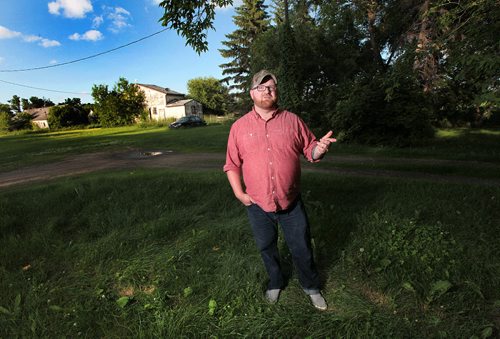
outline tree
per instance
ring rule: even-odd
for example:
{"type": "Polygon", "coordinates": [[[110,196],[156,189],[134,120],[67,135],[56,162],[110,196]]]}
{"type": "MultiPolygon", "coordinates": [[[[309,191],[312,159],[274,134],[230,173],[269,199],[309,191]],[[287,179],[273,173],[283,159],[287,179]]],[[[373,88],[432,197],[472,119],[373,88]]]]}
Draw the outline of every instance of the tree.
{"type": "Polygon", "coordinates": [[[212,114],[224,114],[228,112],[228,105],[230,101],[230,97],[228,88],[215,78],[211,77],[201,77],[189,80],[187,84],[188,90],[188,96],[202,103],[205,112],[212,114]]]}
{"type": "Polygon", "coordinates": [[[242,5],[236,9],[236,15],[233,17],[233,21],[238,28],[233,32],[226,35],[227,40],[222,42],[226,49],[219,49],[221,55],[225,58],[231,59],[231,61],[220,65],[226,78],[222,80],[230,84],[228,89],[237,91],[234,93],[240,100],[245,99],[249,101],[247,93],[251,75],[251,46],[255,39],[269,28],[269,22],[266,10],[267,6],[265,5],[263,0],[243,0],[242,5]]]}
{"type": "MultiPolygon", "coordinates": [[[[458,1],[444,0],[273,0],[275,25],[256,35],[250,44],[249,75],[265,67],[277,74],[281,105],[293,109],[314,127],[330,127],[346,136],[344,140],[374,143],[410,144],[428,135],[430,121],[437,124],[443,121],[453,124],[480,124],[499,115],[499,84],[500,54],[497,33],[500,28],[500,7],[497,0],[458,1]],[[377,128],[370,128],[369,120],[377,128]],[[327,126],[334,121],[335,126],[327,126]]],[[[190,4],[199,9],[212,1],[195,1],[190,4]]],[[[238,61],[231,65],[236,70],[243,58],[233,58],[238,61]]],[[[234,48],[227,48],[236,55],[234,48]]]]}
{"type": "Polygon", "coordinates": [[[13,110],[16,114],[17,113],[21,111],[21,100],[19,96],[15,95],[14,94],[11,100],[9,100],[9,101],[12,112],[13,110]]]}
{"type": "Polygon", "coordinates": [[[445,97],[440,100],[452,104],[454,100],[448,97],[450,95],[456,99],[454,107],[446,106],[454,108],[458,117],[469,116],[469,122],[478,125],[490,118],[495,114],[499,114],[500,97],[499,92],[500,47],[497,35],[500,28],[500,8],[496,0],[460,1],[440,0],[432,3],[429,10],[436,27],[435,40],[439,50],[437,62],[440,66],[436,92],[446,93],[445,97]]]}
{"type": "Polygon", "coordinates": [[[49,99],[43,98],[39,98],[35,96],[33,96],[28,99],[30,100],[23,98],[21,99],[22,107],[23,111],[24,110],[36,108],[49,107],[56,105],[49,99]]]}
{"type": "Polygon", "coordinates": [[[279,36],[279,40],[280,52],[278,72],[278,83],[280,106],[283,108],[298,112],[300,102],[301,100],[298,79],[298,70],[296,48],[295,35],[290,23],[289,14],[288,1],[284,0],[284,23],[278,28],[279,36]]]}
{"type": "Polygon", "coordinates": [[[94,85],[92,89],[92,95],[94,99],[94,111],[103,127],[108,127],[132,124],[143,112],[145,105],[145,94],[134,84],[129,83],[125,78],[120,77],[118,82],[114,85],[113,90],[109,91],[107,85],[94,85]]]}
{"type": "Polygon", "coordinates": [[[204,52],[208,50],[207,34],[206,33],[208,29],[213,29],[213,22],[217,7],[224,7],[232,5],[233,0],[214,0],[208,1],[200,0],[192,1],[164,0],[158,5],[166,10],[160,20],[163,26],[174,29],[182,36],[186,39],[186,44],[189,45],[198,53],[204,52]]]}
{"type": "Polygon", "coordinates": [[[89,111],[85,109],[81,103],[80,98],[67,98],[63,104],[56,106],[50,108],[49,113],[48,119],[49,125],[53,128],[58,128],[81,125],[84,125],[89,123],[88,115],[89,111]]]}

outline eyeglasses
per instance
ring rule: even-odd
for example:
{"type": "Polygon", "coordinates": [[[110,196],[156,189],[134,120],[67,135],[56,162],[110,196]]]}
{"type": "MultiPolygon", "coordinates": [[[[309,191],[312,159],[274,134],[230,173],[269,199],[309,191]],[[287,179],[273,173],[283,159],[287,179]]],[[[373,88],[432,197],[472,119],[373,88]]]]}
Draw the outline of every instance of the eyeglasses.
{"type": "Polygon", "coordinates": [[[252,88],[252,89],[256,90],[260,92],[268,91],[275,92],[277,87],[273,86],[258,85],[252,88]]]}

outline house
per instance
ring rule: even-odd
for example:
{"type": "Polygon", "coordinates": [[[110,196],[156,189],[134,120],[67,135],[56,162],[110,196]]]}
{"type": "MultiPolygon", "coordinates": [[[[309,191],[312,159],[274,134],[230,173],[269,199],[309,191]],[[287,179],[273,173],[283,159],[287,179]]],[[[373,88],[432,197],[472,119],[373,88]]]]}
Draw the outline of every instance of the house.
{"type": "Polygon", "coordinates": [[[22,112],[24,112],[30,114],[33,118],[31,122],[33,122],[31,123],[41,129],[49,128],[48,120],[49,110],[52,107],[41,107],[43,108],[39,108],[27,109],[22,112]]]}
{"type": "Polygon", "coordinates": [[[169,118],[175,118],[177,119],[184,116],[193,115],[203,116],[202,104],[192,99],[187,99],[184,94],[174,91],[168,88],[164,88],[159,86],[147,84],[135,84],[144,92],[145,96],[146,106],[151,120],[163,120],[169,118]]]}

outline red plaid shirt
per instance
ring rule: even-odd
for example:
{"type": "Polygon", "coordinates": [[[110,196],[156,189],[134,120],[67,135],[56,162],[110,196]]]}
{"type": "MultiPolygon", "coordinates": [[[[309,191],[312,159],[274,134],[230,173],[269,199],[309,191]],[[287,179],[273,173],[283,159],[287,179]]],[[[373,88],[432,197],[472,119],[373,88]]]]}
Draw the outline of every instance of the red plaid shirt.
{"type": "Polygon", "coordinates": [[[300,178],[301,174],[300,161],[300,154],[304,155],[309,162],[317,162],[312,157],[312,152],[317,143],[316,138],[303,121],[296,115],[288,111],[278,110],[274,112],[272,118],[266,121],[260,117],[258,113],[253,110],[237,120],[232,126],[228,140],[226,160],[224,167],[224,172],[231,171],[242,172],[247,194],[264,210],[268,212],[273,212],[286,209],[297,197],[300,192],[300,178]]]}

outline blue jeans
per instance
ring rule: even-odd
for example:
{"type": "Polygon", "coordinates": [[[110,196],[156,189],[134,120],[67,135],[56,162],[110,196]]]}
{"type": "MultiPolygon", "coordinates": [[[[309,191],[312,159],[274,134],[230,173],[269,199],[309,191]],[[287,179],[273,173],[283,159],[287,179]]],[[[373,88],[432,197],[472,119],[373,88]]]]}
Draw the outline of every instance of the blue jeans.
{"type": "Polygon", "coordinates": [[[306,294],[314,294],[319,293],[319,276],[315,266],[311,248],[309,225],[302,200],[299,198],[286,210],[275,212],[266,212],[255,204],[247,207],[248,214],[254,237],[270,280],[268,285],[268,289],[281,289],[285,286],[281,268],[279,254],[277,245],[278,235],[278,224],[282,227],[285,240],[292,256],[293,262],[297,270],[299,281],[306,294]]]}

